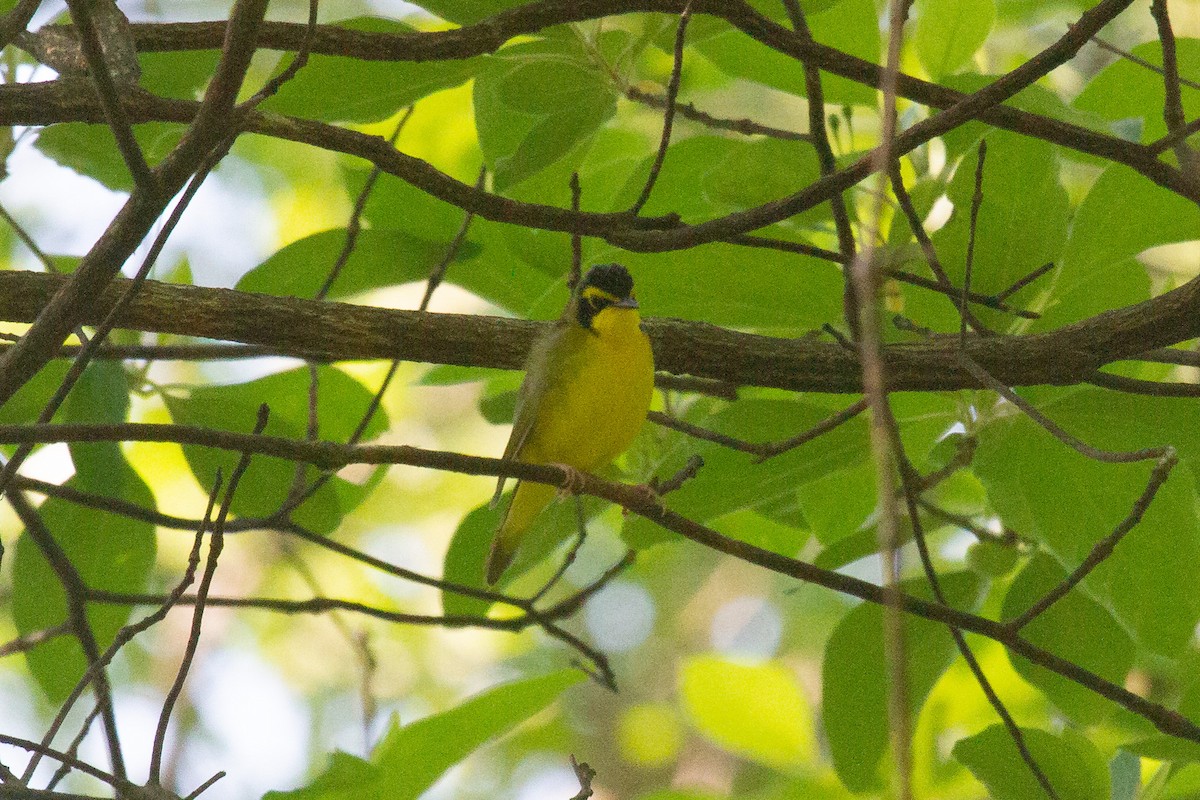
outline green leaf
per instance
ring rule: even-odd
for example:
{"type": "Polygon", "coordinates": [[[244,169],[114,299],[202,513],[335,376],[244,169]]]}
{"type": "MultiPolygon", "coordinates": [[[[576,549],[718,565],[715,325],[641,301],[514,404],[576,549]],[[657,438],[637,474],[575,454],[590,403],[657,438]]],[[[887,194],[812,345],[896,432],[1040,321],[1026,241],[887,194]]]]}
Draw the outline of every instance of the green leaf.
{"type": "Polygon", "coordinates": [[[1141,758],[1125,749],[1120,749],[1109,763],[1109,770],[1112,783],[1112,800],[1136,800],[1141,786],[1141,758]]]}
{"type": "MultiPolygon", "coordinates": [[[[1078,588],[1112,609],[1141,645],[1163,655],[1174,656],[1190,641],[1200,616],[1200,587],[1190,578],[1191,565],[1200,557],[1200,519],[1197,515],[1196,469],[1200,446],[1190,402],[1166,398],[1149,398],[1085,388],[1042,405],[1042,410],[1068,431],[1095,446],[1125,451],[1173,443],[1180,451],[1182,462],[1162,487],[1140,521],[1113,552],[1078,588]]],[[[990,424],[981,431],[973,469],[987,488],[991,502],[1007,526],[1042,543],[1064,569],[1075,569],[1100,539],[1110,534],[1131,510],[1147,482],[1151,464],[1111,465],[1090,460],[1058,442],[1024,416],[990,424]]]]}
{"type": "Polygon", "coordinates": [[[831,545],[857,532],[874,512],[877,500],[875,467],[871,462],[865,461],[850,468],[828,473],[800,486],[798,492],[800,506],[818,540],[824,545],[831,545]]]}
{"type": "Polygon", "coordinates": [[[775,334],[803,335],[841,317],[842,275],[836,265],[819,259],[767,249],[745,248],[727,244],[710,244],[686,250],[652,254],[599,251],[599,260],[618,260],[627,266],[634,278],[638,300],[646,316],[669,316],[775,334]]]}
{"type": "Polygon", "coordinates": [[[1063,254],[1061,271],[1054,279],[1054,296],[1042,319],[1033,325],[1036,330],[1050,330],[1113,308],[1132,304],[1150,297],[1150,283],[1144,268],[1133,258],[1144,250],[1161,244],[1192,240],[1200,223],[1200,214],[1195,205],[1159,187],[1127,167],[1113,164],[1102,173],[1082,202],[1072,222],[1071,234],[1063,254]]]}
{"type": "MultiPolygon", "coordinates": [[[[155,559],[156,543],[154,525],[50,497],[37,510],[43,524],[83,580],[91,588],[121,593],[144,592],[155,559]]],[[[57,575],[27,531],[18,538],[13,559],[13,617],[20,634],[28,634],[61,624],[67,617],[66,597],[57,575]]],[[[128,501],[153,512],[156,505],[151,491],[124,459],[120,446],[114,443],[75,444],[70,449],[76,473],[65,485],[81,491],[128,501]]],[[[59,413],[63,422],[124,422],[128,404],[128,384],[119,363],[93,363],[84,373],[59,413]]],[[[87,662],[75,637],[63,636],[47,640],[25,654],[31,672],[52,703],[63,700],[86,670],[87,662]]],[[[101,651],[108,646],[133,610],[130,606],[89,604],[87,614],[101,651]]]]}
{"type": "Polygon", "coordinates": [[[682,703],[692,722],[705,736],[731,752],[773,767],[794,767],[810,763],[815,756],[812,713],[793,672],[778,662],[772,661],[760,664],[734,663],[714,655],[693,656],[681,665],[679,681],[682,703]]]}
{"type": "Polygon", "coordinates": [[[985,41],[995,21],[996,9],[994,0],[921,0],[915,8],[918,15],[913,39],[921,62],[933,79],[937,80],[956,71],[970,60],[985,41]]]}
{"type": "MultiPolygon", "coordinates": [[[[1160,138],[1167,133],[1163,114],[1165,89],[1163,78],[1152,69],[1122,58],[1116,60],[1093,78],[1073,102],[1073,106],[1115,122],[1135,118],[1141,120],[1141,141],[1150,142],[1160,138]]],[[[1200,72],[1200,39],[1180,37],[1175,40],[1176,56],[1180,75],[1194,75],[1200,72]]],[[[1131,52],[1134,57],[1159,68],[1162,64],[1162,48],[1157,39],[1134,47],[1131,52]]],[[[1185,84],[1179,87],[1185,118],[1192,119],[1200,112],[1200,90],[1185,84]]]]}
{"type": "MultiPolygon", "coordinates": [[[[1061,800],[1093,800],[1110,797],[1110,784],[1107,766],[1102,755],[1082,734],[1068,728],[1060,736],[1036,729],[1022,728],[1023,736],[1033,758],[1042,770],[1061,800]]],[[[1024,800],[1044,796],[1044,791],[1020,755],[1010,734],[1004,726],[996,724],[976,735],[958,742],[953,751],[955,758],[965,765],[987,787],[994,800],[1024,800]]]]}
{"type": "MultiPolygon", "coordinates": [[[[864,792],[882,787],[880,768],[888,743],[888,718],[886,689],[889,675],[883,641],[883,609],[878,605],[863,603],[850,611],[837,626],[827,645],[822,672],[822,715],[834,766],[843,783],[853,792],[864,792]]],[[[954,660],[957,651],[951,636],[944,625],[927,620],[905,616],[904,623],[907,693],[911,713],[914,720],[936,682],[954,660]]],[[[962,572],[941,576],[941,586],[949,605],[967,611],[975,605],[980,582],[972,573],[962,572]]],[[[907,593],[931,599],[931,591],[923,580],[903,581],[902,588],[907,593]]]]}
{"type": "MultiPolygon", "coordinates": [[[[984,199],[979,211],[973,262],[972,289],[984,293],[997,293],[1046,262],[1058,262],[1067,238],[1069,213],[1067,193],[1059,183],[1059,167],[1053,145],[1001,131],[990,131],[986,138],[988,147],[983,178],[984,199]]],[[[931,237],[948,274],[957,286],[962,283],[970,231],[970,212],[975,186],[977,152],[973,150],[962,159],[946,192],[955,207],[951,219],[931,237]]],[[[924,291],[911,293],[910,307],[905,310],[925,324],[958,328],[957,314],[945,298],[924,291]]],[[[1013,317],[977,308],[981,320],[1003,330],[1013,324],[1013,317]]]]}
{"type": "MultiPolygon", "coordinates": [[[[354,248],[332,286],[328,296],[332,299],[342,298],[370,290],[427,278],[434,267],[441,262],[448,250],[448,245],[416,238],[400,230],[366,229],[360,231],[354,248]]],[[[307,298],[315,296],[339,258],[346,241],[346,229],[333,229],[310,235],[284,247],[241,278],[236,288],[241,291],[307,298]]],[[[468,243],[455,254],[455,261],[465,260],[478,252],[478,246],[468,243]]]]}
{"type": "MultiPolygon", "coordinates": [[[[485,504],[467,514],[460,523],[453,536],[444,558],[443,577],[446,582],[485,589],[484,577],[485,565],[492,540],[499,525],[504,506],[499,505],[494,509],[485,504]]],[[[460,615],[483,616],[492,605],[489,601],[456,593],[447,589],[442,589],[442,611],[448,615],[460,615]]]]}
{"type": "Polygon", "coordinates": [[[513,46],[490,58],[476,79],[474,90],[475,114],[480,146],[493,173],[493,182],[497,191],[504,191],[560,159],[578,144],[590,138],[616,111],[616,95],[609,79],[595,68],[574,42],[559,38],[513,46]]]}
{"type": "MultiPolygon", "coordinates": [[[[41,130],[34,146],[52,160],[80,174],[94,179],[113,191],[132,191],[133,180],[108,126],[79,123],[54,124],[41,130]]],[[[150,166],[154,166],[173,149],[182,137],[185,128],[182,124],[162,122],[141,123],[134,128],[134,136],[150,166]]]]}
{"type": "MultiPolygon", "coordinates": [[[[794,59],[748,38],[741,32],[722,26],[722,32],[697,42],[693,47],[728,75],[754,81],[797,96],[806,96],[802,65],[794,59]]],[[[877,11],[872,0],[841,0],[822,12],[808,15],[808,23],[814,39],[819,43],[871,62],[878,61],[881,46],[877,11]]],[[[822,75],[825,101],[837,104],[875,105],[875,90],[844,78],[827,74],[822,75]]]]}
{"type": "Polygon", "coordinates": [[[306,787],[287,792],[269,792],[263,800],[415,800],[449,768],[492,739],[502,735],[546,708],[566,689],[582,680],[585,676],[577,670],[564,670],[539,677],[504,684],[475,696],[457,707],[401,727],[395,724],[375,749],[369,763],[341,752],[334,753],[329,768],[306,787]]]}
{"type": "Polygon", "coordinates": [[[466,25],[476,23],[507,9],[522,5],[525,0],[420,0],[417,5],[435,14],[445,20],[462,25],[466,25]]]}
{"type": "Polygon", "coordinates": [[[724,535],[782,555],[789,558],[797,557],[809,537],[809,533],[806,529],[769,518],[755,511],[741,510],[713,522],[713,527],[724,535]]]}
{"type": "MultiPolygon", "coordinates": [[[[1129,636],[1103,607],[1078,590],[1073,590],[1022,629],[1022,636],[1030,642],[1090,671],[1111,682],[1122,685],[1134,659],[1134,645],[1129,636]]],[[[1009,658],[1018,673],[1046,694],[1049,699],[1074,719],[1084,724],[1099,723],[1113,710],[1112,704],[1084,687],[1010,652],[1009,658]]],[[[1003,618],[1016,618],[1061,582],[1066,575],[1053,558],[1038,554],[1015,578],[1004,599],[1003,618]]]]}
{"type": "MultiPolygon", "coordinates": [[[[816,442],[790,450],[759,464],[748,454],[734,451],[724,446],[677,435],[654,470],[654,474],[671,475],[682,466],[693,453],[704,458],[705,466],[697,477],[669,496],[667,506],[692,519],[703,522],[742,509],[753,508],[780,497],[793,498],[797,486],[862,461],[866,456],[866,425],[860,418],[849,422],[822,437],[816,442]]],[[[830,414],[829,408],[810,401],[747,399],[712,416],[687,417],[688,421],[700,424],[725,435],[751,442],[776,441],[802,432],[830,414]]]]}
{"type": "Polygon", "coordinates": [[[374,765],[358,757],[336,750],[330,757],[330,763],[326,770],[308,785],[292,791],[272,791],[265,794],[262,800],[349,800],[365,797],[364,792],[379,780],[379,769],[374,765]]]}
{"type": "Polygon", "coordinates": [[[490,740],[502,735],[546,708],[566,689],[580,682],[585,676],[579,670],[569,669],[496,687],[472,698],[455,708],[417,721],[401,728],[393,728],[375,750],[371,760],[380,770],[378,788],[380,796],[395,800],[414,800],[423,792],[447,769],[490,740]]]}
{"type": "MultiPolygon", "coordinates": [[[[296,369],[241,384],[194,387],[187,396],[165,395],[166,405],[175,423],[247,433],[253,428],[259,406],[265,402],[271,410],[265,434],[304,440],[308,426],[309,404],[309,375],[307,369],[296,369]]],[[[373,395],[356,381],[332,367],[318,367],[318,393],[317,416],[320,439],[345,442],[353,432],[373,395]]],[[[280,459],[255,455],[245,473],[230,508],[238,516],[267,516],[277,510],[290,493],[295,474],[294,463],[280,459]]],[[[326,533],[334,530],[344,515],[360,504],[383,474],[384,467],[376,469],[360,484],[336,475],[297,509],[292,518],[316,531],[326,533]]],[[[203,488],[212,486],[218,467],[228,479],[241,454],[185,444],[183,451],[191,470],[203,488]]],[[[365,430],[364,441],[375,437],[388,428],[387,415],[379,410],[365,430]]],[[[305,470],[306,479],[311,482],[320,474],[311,466],[305,470]]]]}
{"type": "MultiPolygon", "coordinates": [[[[263,106],[279,113],[326,121],[365,123],[387,119],[399,110],[435,92],[461,85],[474,76],[484,63],[482,58],[416,61],[376,60],[313,54],[306,65],[273,96],[263,106]]],[[[339,27],[359,31],[396,34],[414,33],[416,29],[402,23],[376,18],[364,17],[337,23],[339,27]]],[[[291,58],[284,58],[280,68],[289,63],[291,58]]]]}
{"type": "Polygon", "coordinates": [[[142,88],[159,96],[187,100],[195,100],[214,73],[220,57],[220,50],[188,50],[190,51],[138,52],[138,60],[141,67],[140,83],[142,88]]]}

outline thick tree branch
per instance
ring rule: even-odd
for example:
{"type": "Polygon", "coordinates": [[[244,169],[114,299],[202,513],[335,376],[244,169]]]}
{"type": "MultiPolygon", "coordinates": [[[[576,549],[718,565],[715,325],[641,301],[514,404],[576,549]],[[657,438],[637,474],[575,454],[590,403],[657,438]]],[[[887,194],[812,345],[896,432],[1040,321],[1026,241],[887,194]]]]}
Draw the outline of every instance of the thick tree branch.
{"type": "MultiPolygon", "coordinates": [[[[336,360],[400,358],[420,362],[517,369],[544,323],[495,317],[420,313],[147,281],[118,321],[118,327],[258,345],[296,357],[336,360]]],[[[1004,385],[1071,385],[1087,379],[1102,365],[1200,336],[1200,280],[1195,280],[1153,299],[1098,315],[1050,333],[967,339],[966,354],[1004,385]]],[[[803,338],[786,339],[743,333],[700,322],[650,318],[645,322],[660,370],[737,384],[805,391],[861,393],[861,369],[854,355],[840,345],[803,338]]],[[[985,387],[959,360],[957,335],[889,346],[884,349],[890,391],[950,390],[985,387]]],[[[68,279],[43,273],[0,272],[0,321],[30,322],[68,279]]],[[[125,279],[117,279],[87,307],[81,322],[98,324],[124,289],[125,279]]]]}

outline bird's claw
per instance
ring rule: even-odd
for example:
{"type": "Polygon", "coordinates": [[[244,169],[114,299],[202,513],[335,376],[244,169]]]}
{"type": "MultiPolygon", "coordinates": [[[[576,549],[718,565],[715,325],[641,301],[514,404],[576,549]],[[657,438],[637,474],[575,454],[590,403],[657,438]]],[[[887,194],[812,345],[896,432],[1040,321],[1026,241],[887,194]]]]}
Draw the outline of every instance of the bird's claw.
{"type": "Polygon", "coordinates": [[[585,484],[585,479],[582,472],[571,466],[560,463],[552,463],[551,465],[562,470],[564,474],[564,483],[559,487],[558,494],[558,498],[561,499],[578,494],[585,484]]]}

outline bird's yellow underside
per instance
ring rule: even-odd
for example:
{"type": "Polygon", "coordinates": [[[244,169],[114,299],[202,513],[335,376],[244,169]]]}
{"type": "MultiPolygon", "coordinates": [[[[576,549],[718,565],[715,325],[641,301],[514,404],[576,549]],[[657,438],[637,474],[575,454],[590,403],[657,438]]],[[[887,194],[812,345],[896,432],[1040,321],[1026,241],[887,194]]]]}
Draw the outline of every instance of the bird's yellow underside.
{"type": "MultiPolygon", "coordinates": [[[[516,459],[528,463],[558,463],[589,472],[605,466],[628,447],[644,422],[653,390],[653,361],[649,340],[641,329],[637,309],[610,308],[597,315],[590,331],[577,325],[568,325],[558,334],[566,339],[554,344],[550,367],[555,372],[530,413],[536,413],[535,422],[516,459]]],[[[536,483],[519,483],[494,546],[493,561],[505,567],[510,561],[520,537],[556,494],[556,488],[536,483]]]]}

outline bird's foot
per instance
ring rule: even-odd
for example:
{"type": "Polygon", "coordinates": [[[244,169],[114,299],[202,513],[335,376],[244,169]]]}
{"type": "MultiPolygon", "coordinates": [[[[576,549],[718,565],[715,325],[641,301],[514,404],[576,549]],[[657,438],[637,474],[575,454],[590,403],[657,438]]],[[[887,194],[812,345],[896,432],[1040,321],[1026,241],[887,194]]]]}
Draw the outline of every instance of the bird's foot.
{"type": "Polygon", "coordinates": [[[585,484],[585,479],[583,473],[574,467],[561,463],[555,462],[548,464],[563,470],[565,479],[563,484],[558,491],[558,498],[561,499],[578,494],[585,484]]]}

